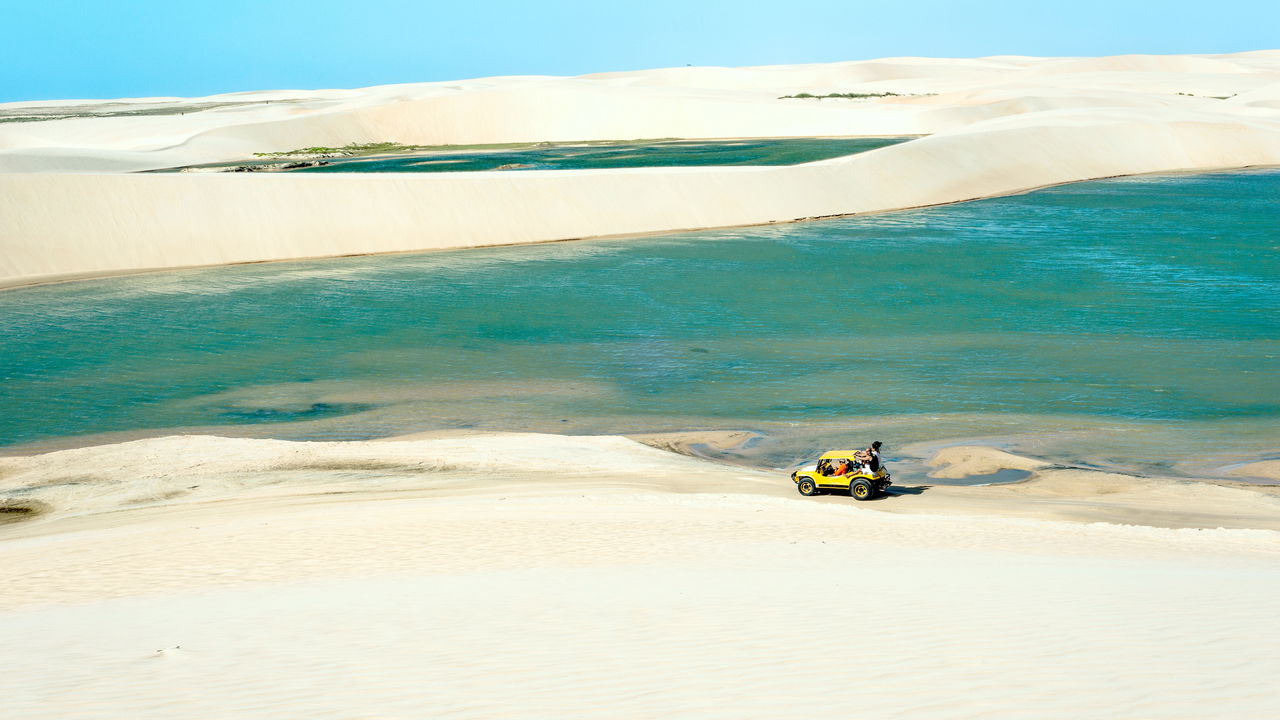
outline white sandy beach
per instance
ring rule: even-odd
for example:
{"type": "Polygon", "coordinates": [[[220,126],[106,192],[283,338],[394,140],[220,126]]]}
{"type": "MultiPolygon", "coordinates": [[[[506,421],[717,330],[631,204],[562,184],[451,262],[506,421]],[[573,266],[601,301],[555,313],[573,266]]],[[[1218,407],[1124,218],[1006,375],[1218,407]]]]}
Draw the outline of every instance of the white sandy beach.
{"type": "MultiPolygon", "coordinates": [[[[739,435],[623,437],[455,432],[356,442],[314,442],[176,435],[0,459],[0,692],[6,718],[726,718],[1280,718],[1280,618],[1268,602],[1280,589],[1280,487],[1190,478],[1140,477],[1058,465],[977,445],[942,448],[933,455],[933,479],[957,479],[1019,469],[1030,476],[1018,484],[966,487],[903,482],[892,496],[860,504],[847,496],[799,497],[787,473],[738,467],[672,452],[697,442],[733,444],[739,435]]],[[[894,59],[806,66],[670,69],[564,78],[514,77],[343,90],[250,92],[209,98],[117,100],[127,107],[222,105],[187,113],[0,123],[0,287],[146,269],[556,240],[771,222],[947,203],[1097,177],[1280,164],[1280,50],[1227,55],[1066,58],[894,59]],[[794,137],[921,134],[923,138],[850,157],[790,167],[703,167],[395,175],[139,174],[135,171],[248,158],[254,153],[357,142],[456,144],[656,138],[794,137]],[[783,94],[857,91],[906,95],[868,100],[779,100],[783,94]]],[[[1242,479],[1280,478],[1275,459],[1233,468],[1242,479]]],[[[56,103],[4,103],[5,114],[56,103]]],[[[71,114],[106,101],[65,101],[71,114]]]]}
{"type": "Polygon", "coordinates": [[[0,622],[7,639],[0,685],[13,718],[204,717],[620,717],[1133,718],[1269,717],[1280,710],[1270,675],[1280,668],[1272,650],[1280,625],[1264,599],[1280,588],[1280,497],[1254,489],[1118,481],[1114,476],[1057,471],[989,449],[966,448],[939,455],[940,469],[973,473],[1011,465],[1040,467],[1028,483],[994,488],[941,488],[859,504],[847,497],[800,498],[785,474],[744,470],[656,450],[622,438],[530,435],[476,435],[362,443],[311,443],[179,436],[0,461],[4,495],[40,504],[46,514],[0,527],[0,622]]]}
{"type": "MultiPolygon", "coordinates": [[[[67,277],[197,265],[545,241],[775,222],[948,203],[1086,179],[1131,174],[1280,164],[1280,50],[1216,56],[1124,56],[1097,58],[890,59],[832,64],[741,68],[683,68],[574,77],[513,77],[342,90],[240,93],[202,98],[131,100],[127,108],[222,105],[200,112],[1,123],[0,134],[0,286],[67,277]],[[292,175],[128,174],[134,171],[249,158],[256,152],[383,141],[431,145],[549,141],[927,134],[927,138],[845,158],[788,167],[705,167],[434,174],[292,175]],[[903,96],[857,100],[779,99],[800,92],[895,92],[903,96]]],[[[36,103],[0,104],[0,113],[20,113],[36,103]]],[[[67,101],[81,113],[90,101],[67,101]]]]}

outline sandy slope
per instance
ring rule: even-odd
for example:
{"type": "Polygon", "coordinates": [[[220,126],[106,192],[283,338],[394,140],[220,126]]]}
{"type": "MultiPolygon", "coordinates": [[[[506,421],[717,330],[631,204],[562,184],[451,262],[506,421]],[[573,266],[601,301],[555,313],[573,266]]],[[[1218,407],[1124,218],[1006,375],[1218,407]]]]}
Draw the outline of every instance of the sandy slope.
{"type": "MultiPolygon", "coordinates": [[[[0,625],[6,713],[22,718],[319,717],[561,718],[566,717],[1168,718],[1271,717],[1280,711],[1280,696],[1266,679],[1280,669],[1273,647],[1280,623],[1263,599],[1280,590],[1280,537],[1276,530],[1172,529],[1010,518],[1008,509],[1044,501],[1059,489],[1052,473],[1011,488],[951,488],[993,500],[984,513],[963,517],[880,512],[946,498],[935,490],[860,505],[846,498],[800,499],[784,475],[746,471],[666,453],[621,438],[483,435],[358,443],[296,443],[199,437],[163,438],[0,461],[0,486],[7,498],[45,501],[49,514],[0,528],[0,625]]],[[[1078,494],[1064,502],[1144,505],[1160,487],[1078,494]]],[[[1027,460],[972,447],[941,458],[984,470],[1027,460]]],[[[1273,528],[1280,513],[1275,498],[1254,493],[1235,497],[1237,511],[1248,505],[1273,528]]],[[[1215,488],[1192,485],[1182,499],[1188,509],[1215,488]]],[[[1094,491],[1116,479],[1096,477],[1094,491]]]]}
{"type": "Polygon", "coordinates": [[[746,68],[683,68],[562,78],[515,77],[344,90],[250,93],[138,105],[153,109],[200,103],[240,103],[187,113],[0,123],[0,176],[0,286],[73,275],[192,265],[553,240],[781,221],[951,202],[1083,179],[1135,173],[1280,164],[1280,51],[1218,56],[1126,56],[1107,58],[891,59],[823,65],[746,68]],[[787,168],[690,168],[422,175],[137,176],[120,172],[247,157],[252,152],[386,140],[424,144],[643,138],[930,134],[929,138],[852,157],[787,168]],[[780,100],[798,91],[936,93],[869,100],[780,100]]]}
{"type": "MultiPolygon", "coordinates": [[[[603,491],[758,494],[792,499],[796,491],[784,472],[733,466],[671,452],[623,437],[459,432],[359,442],[304,442],[191,435],[161,437],[22,456],[0,457],[0,508],[11,521],[9,534],[39,533],[47,526],[58,533],[82,523],[98,524],[103,514],[141,509],[160,513],[166,506],[278,497],[411,493],[433,497],[577,491],[603,491]]],[[[967,487],[898,482],[899,495],[866,505],[884,512],[983,515],[1092,522],[1102,521],[1176,528],[1254,528],[1280,530],[1280,487],[1132,476],[1059,466],[979,445],[940,449],[934,456],[932,478],[978,477],[1009,468],[1030,471],[1029,480],[1015,484],[967,487]]],[[[699,438],[678,436],[644,439],[660,447],[686,446],[699,438]]],[[[847,505],[848,497],[831,496],[803,501],[847,505]]],[[[702,442],[729,442],[725,433],[710,433],[702,442]]]]}

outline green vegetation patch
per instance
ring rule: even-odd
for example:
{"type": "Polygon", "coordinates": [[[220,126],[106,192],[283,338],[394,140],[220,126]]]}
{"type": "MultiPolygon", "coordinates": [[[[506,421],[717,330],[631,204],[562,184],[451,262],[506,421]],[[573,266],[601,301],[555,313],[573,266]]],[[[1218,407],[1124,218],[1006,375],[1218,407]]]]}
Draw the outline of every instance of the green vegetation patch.
{"type": "Polygon", "coordinates": [[[900,93],[890,92],[868,93],[831,93],[823,95],[815,95],[805,92],[792,95],[781,96],[777,99],[827,99],[831,98],[848,99],[859,99],[889,97],[926,96],[936,95],[936,93],[900,93]]]}
{"type": "Polygon", "coordinates": [[[527,149],[560,146],[571,146],[624,144],[675,140],[675,138],[656,138],[635,140],[613,141],[529,142],[485,144],[423,145],[404,144],[397,142],[353,143],[340,147],[315,146],[286,151],[274,152],[253,153],[254,157],[267,158],[321,157],[352,157],[372,155],[434,151],[483,150],[527,149]]]}
{"type": "Polygon", "coordinates": [[[346,157],[387,153],[410,152],[432,149],[428,146],[407,145],[396,142],[378,142],[376,143],[353,143],[340,147],[313,146],[286,151],[274,152],[254,153],[255,157],[275,158],[305,156],[346,157]]]}

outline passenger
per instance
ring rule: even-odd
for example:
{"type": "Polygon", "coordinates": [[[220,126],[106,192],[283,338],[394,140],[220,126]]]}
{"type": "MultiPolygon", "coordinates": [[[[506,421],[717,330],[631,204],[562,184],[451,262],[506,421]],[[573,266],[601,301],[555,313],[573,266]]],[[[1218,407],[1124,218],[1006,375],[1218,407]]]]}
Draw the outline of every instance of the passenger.
{"type": "Polygon", "coordinates": [[[850,468],[850,463],[848,459],[842,459],[836,469],[834,475],[837,476],[842,476],[849,472],[850,468]]]}
{"type": "Polygon", "coordinates": [[[860,450],[854,453],[854,461],[857,465],[858,471],[864,473],[868,472],[871,461],[871,457],[867,450],[860,450]]]}
{"type": "Polygon", "coordinates": [[[867,449],[859,451],[855,456],[862,466],[862,470],[869,474],[873,474],[879,471],[881,464],[880,453],[879,451],[882,444],[880,441],[874,441],[867,449]]]}
{"type": "Polygon", "coordinates": [[[871,459],[869,465],[870,470],[873,472],[879,471],[881,467],[881,463],[880,448],[882,444],[880,441],[874,441],[867,450],[868,453],[871,459]]]}

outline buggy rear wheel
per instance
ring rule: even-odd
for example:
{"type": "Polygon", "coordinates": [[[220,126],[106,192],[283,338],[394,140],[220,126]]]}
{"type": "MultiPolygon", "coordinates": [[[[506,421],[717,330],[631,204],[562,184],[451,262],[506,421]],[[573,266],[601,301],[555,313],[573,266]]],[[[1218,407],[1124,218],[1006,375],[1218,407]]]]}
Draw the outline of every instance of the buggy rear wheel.
{"type": "Polygon", "coordinates": [[[864,480],[855,480],[850,487],[850,493],[856,500],[863,501],[871,499],[875,494],[875,490],[871,484],[864,480]]]}

